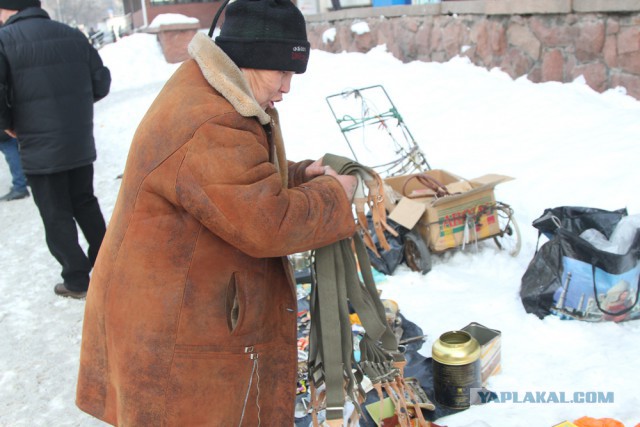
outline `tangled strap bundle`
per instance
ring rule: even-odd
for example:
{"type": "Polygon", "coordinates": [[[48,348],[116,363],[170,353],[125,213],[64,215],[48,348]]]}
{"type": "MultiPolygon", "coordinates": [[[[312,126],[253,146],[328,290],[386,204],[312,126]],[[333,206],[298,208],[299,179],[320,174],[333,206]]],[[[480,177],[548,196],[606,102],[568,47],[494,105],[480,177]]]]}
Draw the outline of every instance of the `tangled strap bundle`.
{"type": "Polygon", "coordinates": [[[361,165],[346,158],[328,154],[323,157],[323,163],[333,167],[339,174],[346,175],[353,175],[358,179],[358,183],[353,202],[355,207],[357,222],[361,235],[366,246],[374,253],[378,256],[380,256],[367,226],[368,222],[366,217],[365,206],[367,206],[370,212],[373,225],[377,238],[384,250],[390,250],[390,246],[383,232],[388,231],[392,236],[397,237],[398,233],[386,223],[385,194],[384,184],[380,176],[372,169],[361,165]]]}
{"type": "MultiPolygon", "coordinates": [[[[401,427],[409,426],[409,412],[406,405],[412,406],[412,399],[404,384],[402,371],[405,360],[398,348],[398,340],[387,322],[384,307],[378,295],[365,245],[367,238],[360,235],[367,233],[366,221],[362,223],[358,214],[360,232],[356,232],[352,238],[343,240],[315,251],[315,276],[311,294],[310,308],[311,316],[309,367],[311,386],[312,414],[314,426],[318,425],[317,413],[324,405],[328,425],[342,426],[345,396],[349,396],[356,409],[352,416],[363,415],[360,405],[364,400],[365,393],[361,385],[364,374],[369,378],[382,402],[384,390],[394,403],[401,427]],[[352,332],[349,314],[349,303],[357,314],[365,331],[365,335],[360,342],[360,359],[357,363],[354,356],[352,332]],[[359,264],[363,281],[358,275],[359,264]],[[317,390],[324,385],[322,393],[317,390]]],[[[355,175],[358,179],[356,198],[374,203],[369,207],[375,209],[384,205],[384,194],[381,180],[374,171],[345,158],[326,154],[323,163],[332,167],[340,174],[355,175]],[[365,186],[369,192],[368,196],[364,194],[365,186]]],[[[386,225],[386,217],[378,212],[380,236],[386,225]]],[[[423,420],[420,410],[416,407],[417,417],[423,420]]]]}
{"type": "Polygon", "coordinates": [[[423,173],[412,176],[404,182],[402,189],[402,195],[411,198],[430,197],[432,196],[437,198],[447,196],[451,194],[445,185],[426,173],[423,173]],[[415,179],[426,188],[422,190],[415,190],[409,193],[407,190],[408,183],[415,179]]]}

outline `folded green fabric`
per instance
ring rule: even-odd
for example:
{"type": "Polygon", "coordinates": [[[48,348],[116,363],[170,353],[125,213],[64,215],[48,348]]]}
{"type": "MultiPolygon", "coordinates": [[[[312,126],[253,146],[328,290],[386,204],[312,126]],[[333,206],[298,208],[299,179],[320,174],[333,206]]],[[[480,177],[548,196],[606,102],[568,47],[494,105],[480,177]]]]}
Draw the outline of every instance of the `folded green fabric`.
{"type": "MultiPolygon", "coordinates": [[[[352,237],[315,250],[315,278],[312,289],[310,307],[311,318],[309,371],[316,388],[324,384],[326,388],[327,419],[342,419],[345,395],[349,395],[359,413],[358,395],[365,396],[361,384],[363,372],[373,382],[390,380],[399,374],[393,366],[393,361],[403,361],[404,357],[398,350],[397,338],[386,321],[385,311],[374,282],[371,266],[361,234],[357,232],[352,237]],[[366,333],[360,344],[360,362],[356,363],[353,350],[353,337],[349,314],[349,303],[357,314],[366,333]],[[363,279],[358,275],[358,265],[363,279]]],[[[323,158],[323,164],[330,166],[341,175],[355,175],[358,179],[357,193],[364,194],[365,181],[370,180],[376,175],[373,170],[344,157],[327,154],[323,158]]]]}

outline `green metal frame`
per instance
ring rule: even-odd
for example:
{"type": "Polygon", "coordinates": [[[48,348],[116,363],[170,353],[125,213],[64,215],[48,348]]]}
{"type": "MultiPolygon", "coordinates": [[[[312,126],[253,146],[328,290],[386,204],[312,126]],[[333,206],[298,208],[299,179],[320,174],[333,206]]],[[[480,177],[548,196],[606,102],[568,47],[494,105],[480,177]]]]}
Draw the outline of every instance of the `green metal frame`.
{"type": "Polygon", "coordinates": [[[389,162],[371,167],[384,176],[390,176],[421,172],[431,169],[424,155],[404,121],[401,115],[385,89],[381,84],[345,91],[327,96],[326,101],[356,161],[358,161],[358,157],[348,136],[350,132],[370,126],[375,125],[385,130],[397,150],[398,157],[389,162]],[[332,104],[338,97],[346,98],[352,96],[361,100],[361,115],[352,115],[344,114],[339,117],[332,104]],[[367,91],[381,90],[389,106],[383,111],[371,112],[367,104],[367,91]],[[400,128],[403,140],[401,142],[388,128],[390,121],[396,121],[395,126],[400,128]]]}

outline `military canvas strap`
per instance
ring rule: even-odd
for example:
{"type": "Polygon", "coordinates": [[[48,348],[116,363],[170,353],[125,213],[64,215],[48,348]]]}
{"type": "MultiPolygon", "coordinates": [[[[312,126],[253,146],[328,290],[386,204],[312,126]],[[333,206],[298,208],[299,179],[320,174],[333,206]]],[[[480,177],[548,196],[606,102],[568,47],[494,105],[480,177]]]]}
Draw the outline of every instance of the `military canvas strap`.
{"type": "Polygon", "coordinates": [[[330,166],[341,175],[351,175],[356,177],[358,181],[354,197],[354,202],[358,226],[362,234],[362,238],[369,249],[378,256],[380,256],[372,237],[368,228],[368,222],[366,218],[365,205],[371,213],[372,222],[378,241],[384,250],[390,250],[390,246],[384,234],[385,230],[395,237],[399,234],[391,227],[387,223],[386,218],[387,218],[384,200],[384,185],[381,177],[371,168],[362,165],[348,158],[328,153],[323,156],[323,164],[330,166]]]}
{"type": "Polygon", "coordinates": [[[310,306],[311,318],[310,349],[309,359],[311,378],[317,386],[324,384],[325,388],[326,412],[328,420],[342,419],[345,399],[345,378],[347,382],[347,389],[353,389],[356,382],[351,369],[353,362],[353,350],[347,294],[347,283],[351,278],[347,277],[343,260],[344,256],[343,246],[347,241],[342,241],[319,249],[315,251],[315,281],[312,291],[314,304],[310,306]]]}
{"type": "MultiPolygon", "coordinates": [[[[358,413],[361,414],[360,401],[365,397],[360,382],[362,375],[354,375],[353,367],[363,369],[354,360],[352,331],[349,315],[349,303],[357,314],[365,331],[365,338],[361,341],[360,346],[368,373],[376,378],[384,378],[384,383],[389,393],[399,396],[391,387],[391,380],[395,381],[397,370],[393,365],[393,361],[403,361],[404,357],[398,351],[397,338],[386,321],[385,311],[376,288],[362,233],[356,232],[353,237],[315,250],[314,277],[310,303],[311,319],[309,365],[310,377],[316,389],[324,384],[323,396],[326,408],[326,418],[330,425],[342,425],[345,395],[349,395],[358,413]],[[359,264],[362,281],[357,273],[359,264]]],[[[332,167],[340,174],[358,175],[360,191],[364,191],[363,181],[375,179],[368,169],[350,160],[331,155],[325,155],[323,163],[332,167]]],[[[376,200],[376,204],[384,205],[383,194],[379,193],[381,200],[376,200]]],[[[315,411],[319,406],[316,400],[312,405],[315,411]]],[[[383,189],[381,185],[376,184],[375,188],[383,189]]],[[[377,216],[384,222],[385,217],[377,216]]]]}

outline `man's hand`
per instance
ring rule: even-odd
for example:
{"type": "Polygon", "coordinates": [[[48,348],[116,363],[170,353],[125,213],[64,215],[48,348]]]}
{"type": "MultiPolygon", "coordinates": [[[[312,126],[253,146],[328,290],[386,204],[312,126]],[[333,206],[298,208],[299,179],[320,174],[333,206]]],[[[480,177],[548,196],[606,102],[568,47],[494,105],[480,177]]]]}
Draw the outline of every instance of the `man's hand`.
{"type": "Polygon", "coordinates": [[[10,136],[14,138],[17,138],[17,136],[15,132],[11,129],[5,129],[5,133],[6,133],[10,136]]]}
{"type": "Polygon", "coordinates": [[[338,180],[342,186],[348,199],[352,202],[357,185],[357,178],[350,175],[339,175],[334,169],[329,166],[322,166],[323,159],[320,158],[308,166],[305,170],[305,175],[308,181],[309,180],[318,176],[328,175],[332,176],[338,180]]]}
{"type": "Polygon", "coordinates": [[[305,170],[305,175],[306,181],[310,180],[318,176],[321,176],[325,174],[325,170],[322,164],[322,157],[309,165],[305,170]]]}
{"type": "Polygon", "coordinates": [[[342,186],[348,199],[352,201],[354,196],[357,185],[357,179],[355,176],[347,175],[339,175],[334,169],[329,166],[324,166],[324,174],[327,175],[332,176],[338,180],[342,186]]]}

